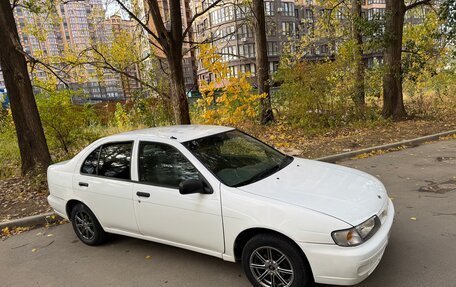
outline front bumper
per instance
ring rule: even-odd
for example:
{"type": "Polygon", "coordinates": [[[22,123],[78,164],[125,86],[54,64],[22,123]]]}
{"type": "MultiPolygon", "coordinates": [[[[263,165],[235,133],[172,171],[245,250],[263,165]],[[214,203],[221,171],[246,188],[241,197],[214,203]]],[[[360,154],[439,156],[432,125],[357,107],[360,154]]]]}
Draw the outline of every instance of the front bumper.
{"type": "Polygon", "coordinates": [[[379,263],[387,246],[394,217],[394,207],[392,201],[389,199],[386,218],[378,231],[367,242],[355,247],[343,247],[335,245],[308,243],[298,243],[306,255],[311,267],[314,277],[316,283],[340,285],[354,285],[364,280],[372,273],[379,263]]]}

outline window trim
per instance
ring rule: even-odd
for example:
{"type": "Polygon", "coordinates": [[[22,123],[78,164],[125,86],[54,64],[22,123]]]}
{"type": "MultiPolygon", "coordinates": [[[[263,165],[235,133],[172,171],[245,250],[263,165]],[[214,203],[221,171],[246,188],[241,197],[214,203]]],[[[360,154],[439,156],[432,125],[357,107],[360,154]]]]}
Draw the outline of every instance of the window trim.
{"type": "Polygon", "coordinates": [[[89,154],[84,158],[81,165],[80,164],[79,173],[80,175],[85,176],[101,178],[113,180],[117,180],[127,182],[135,182],[132,178],[132,165],[134,161],[133,160],[133,154],[135,146],[135,141],[133,140],[128,140],[126,141],[118,141],[106,142],[102,144],[97,146],[95,149],[91,150],[89,154]],[[116,144],[117,143],[130,143],[132,144],[131,151],[130,166],[129,170],[130,174],[130,179],[125,179],[119,178],[100,175],[98,173],[98,169],[100,158],[102,148],[106,145],[116,144]],[[96,174],[92,174],[82,173],[82,168],[89,155],[99,148],[98,155],[96,171],[96,174]]]}
{"type": "Polygon", "coordinates": [[[171,144],[157,141],[145,140],[139,140],[138,142],[137,159],[136,163],[137,175],[138,179],[134,182],[138,184],[152,186],[166,188],[175,190],[179,190],[179,187],[172,186],[164,184],[160,184],[142,181],[140,179],[139,165],[140,161],[140,151],[141,145],[142,143],[146,143],[159,144],[171,147],[178,151],[184,158],[188,160],[191,165],[195,168],[199,175],[201,179],[207,186],[211,191],[208,195],[214,193],[214,189],[213,188],[209,182],[204,176],[202,173],[192,162],[184,153],[175,146],[171,144]]]}

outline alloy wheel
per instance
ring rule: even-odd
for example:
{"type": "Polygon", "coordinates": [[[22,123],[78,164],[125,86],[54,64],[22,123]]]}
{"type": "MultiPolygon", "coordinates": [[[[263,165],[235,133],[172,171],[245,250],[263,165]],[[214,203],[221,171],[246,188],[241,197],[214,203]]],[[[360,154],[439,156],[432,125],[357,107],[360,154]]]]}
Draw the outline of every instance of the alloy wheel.
{"type": "Polygon", "coordinates": [[[249,261],[249,267],[257,282],[264,287],[288,287],[293,283],[294,275],[293,267],[288,257],[279,250],[273,247],[267,246],[263,246],[256,249],[251,253],[249,261]]]}
{"type": "Polygon", "coordinates": [[[74,220],[75,218],[75,224],[78,231],[83,238],[87,240],[91,240],[94,238],[95,234],[95,230],[94,223],[90,215],[84,211],[80,211],[75,214],[74,220]]]}

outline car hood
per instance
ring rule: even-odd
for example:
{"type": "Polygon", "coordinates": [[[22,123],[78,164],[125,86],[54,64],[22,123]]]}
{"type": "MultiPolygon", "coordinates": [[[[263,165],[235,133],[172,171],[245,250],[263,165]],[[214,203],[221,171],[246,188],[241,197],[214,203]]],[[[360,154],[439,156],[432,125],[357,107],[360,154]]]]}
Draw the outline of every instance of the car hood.
{"type": "Polygon", "coordinates": [[[251,184],[239,187],[243,191],[260,196],[299,206],[332,216],[352,225],[357,225],[375,214],[379,213],[387,203],[388,199],[385,188],[379,180],[369,174],[353,169],[333,164],[298,158],[294,158],[293,162],[281,170],[261,180],[251,184]]]}

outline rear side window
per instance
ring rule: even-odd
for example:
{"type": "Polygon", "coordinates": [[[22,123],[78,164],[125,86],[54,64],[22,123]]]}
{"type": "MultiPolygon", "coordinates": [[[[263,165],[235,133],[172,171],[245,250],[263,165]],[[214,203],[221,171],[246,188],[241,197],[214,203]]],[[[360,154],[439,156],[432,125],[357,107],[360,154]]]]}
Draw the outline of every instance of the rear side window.
{"type": "Polygon", "coordinates": [[[183,154],[174,147],[164,144],[148,142],[141,142],[139,148],[139,161],[138,163],[139,181],[155,185],[173,188],[178,188],[180,183],[181,182],[190,179],[200,179],[200,175],[198,171],[183,154]]]}
{"type": "Polygon", "coordinates": [[[98,160],[99,156],[100,148],[102,147],[99,147],[91,153],[85,160],[81,168],[81,173],[85,174],[96,175],[97,173],[98,160]]]}
{"type": "Polygon", "coordinates": [[[106,144],[91,153],[86,159],[81,169],[81,173],[104,176],[106,177],[129,180],[130,178],[131,158],[133,142],[123,142],[121,143],[114,143],[106,144]]]}

